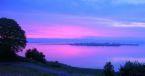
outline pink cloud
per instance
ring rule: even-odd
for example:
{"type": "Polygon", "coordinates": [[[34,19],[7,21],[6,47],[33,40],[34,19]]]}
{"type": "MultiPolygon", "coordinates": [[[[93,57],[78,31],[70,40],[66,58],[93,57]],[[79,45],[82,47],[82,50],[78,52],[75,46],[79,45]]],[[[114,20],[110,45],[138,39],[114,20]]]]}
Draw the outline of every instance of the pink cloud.
{"type": "Polygon", "coordinates": [[[45,26],[41,27],[41,26],[30,28],[31,29],[27,36],[30,38],[78,38],[86,36],[97,36],[98,34],[98,36],[102,34],[96,33],[96,31],[91,29],[90,29],[86,27],[74,26],[66,26],[62,25],[64,26],[45,26]]]}
{"type": "MultiPolygon", "coordinates": [[[[145,37],[145,36],[141,35],[145,33],[144,28],[145,23],[141,22],[130,22],[126,23],[117,21],[110,19],[101,18],[91,17],[86,17],[62,15],[51,15],[43,14],[41,19],[41,16],[39,20],[39,14],[37,18],[33,20],[29,20],[25,22],[21,22],[20,20],[20,23],[25,30],[28,38],[78,38],[91,36],[98,37],[145,37]],[[49,19],[50,18],[52,19],[49,19]]],[[[33,15],[35,16],[35,14],[33,15]]],[[[37,14],[36,16],[37,17],[37,14]]]]}
{"type": "Polygon", "coordinates": [[[142,30],[140,30],[135,32],[135,30],[131,28],[127,28],[113,27],[115,28],[109,27],[100,27],[96,28],[84,26],[68,25],[53,25],[49,26],[45,25],[45,26],[36,25],[35,27],[27,27],[26,30],[27,28],[26,33],[28,38],[79,38],[91,36],[98,37],[132,37],[137,36],[137,37],[142,36],[141,34],[145,33],[140,31],[142,30]]]}

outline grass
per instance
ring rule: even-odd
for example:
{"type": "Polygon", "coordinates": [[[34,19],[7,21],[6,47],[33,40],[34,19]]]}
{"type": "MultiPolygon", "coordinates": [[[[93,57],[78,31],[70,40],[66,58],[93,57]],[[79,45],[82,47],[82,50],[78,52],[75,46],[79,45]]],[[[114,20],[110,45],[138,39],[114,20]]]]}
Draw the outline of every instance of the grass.
{"type": "MultiPolygon", "coordinates": [[[[34,63],[29,63],[23,62],[19,64],[25,64],[25,65],[30,64],[30,65],[33,64],[37,66],[37,65],[42,67],[58,71],[58,72],[62,71],[68,73],[69,73],[70,76],[104,76],[102,72],[102,70],[92,69],[88,69],[82,68],[72,67],[64,64],[53,62],[48,62],[48,64],[34,63]]],[[[26,67],[22,65],[21,66],[10,64],[12,63],[7,63],[9,64],[4,64],[0,65],[0,76],[58,76],[58,75],[56,72],[55,74],[51,73],[44,72],[41,70],[35,69],[30,67],[26,67]]],[[[20,63],[16,63],[18,64],[20,63]]]]}
{"type": "Polygon", "coordinates": [[[5,66],[0,66],[0,76],[57,76],[54,74],[50,74],[38,71],[38,70],[31,68],[19,67],[7,65],[3,65],[5,66]]]}
{"type": "Polygon", "coordinates": [[[11,62],[6,62],[9,64],[0,65],[0,76],[58,76],[58,73],[54,72],[56,73],[52,72],[48,73],[45,71],[45,72],[37,68],[38,69],[34,68],[36,66],[37,67],[37,66],[47,69],[53,70],[59,72],[64,72],[66,74],[68,73],[69,75],[74,76],[104,76],[103,71],[100,69],[92,69],[82,68],[74,67],[64,64],[57,62],[51,62],[41,63],[36,61],[28,60],[24,58],[20,58],[21,61],[19,63],[18,61],[14,62],[13,61],[11,65],[11,63],[11,62]],[[30,65],[28,64],[33,65],[35,65],[34,67],[33,68],[31,67],[26,67],[23,65],[30,65]],[[14,67],[12,64],[14,63],[15,65],[14,67]],[[17,64],[19,64],[20,63],[19,67],[17,64]]]}

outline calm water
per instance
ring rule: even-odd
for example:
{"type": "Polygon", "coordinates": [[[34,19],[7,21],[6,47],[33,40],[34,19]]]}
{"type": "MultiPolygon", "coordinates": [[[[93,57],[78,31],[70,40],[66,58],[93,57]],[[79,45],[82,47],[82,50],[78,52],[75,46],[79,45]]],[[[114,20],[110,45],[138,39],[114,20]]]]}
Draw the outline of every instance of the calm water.
{"type": "MultiPolygon", "coordinates": [[[[52,61],[59,61],[59,62],[67,64],[73,66],[87,68],[103,68],[104,64],[108,61],[112,61],[115,66],[115,69],[120,68],[118,67],[124,63],[124,62],[129,60],[134,61],[139,60],[137,61],[144,62],[145,62],[145,47],[144,45],[138,46],[129,46],[113,47],[109,47],[91,46],[80,46],[62,45],[54,45],[40,44],[32,43],[27,45],[27,48],[33,48],[37,47],[37,49],[38,49],[46,55],[47,60],[52,61]]],[[[23,53],[20,54],[23,55],[23,53]]]]}

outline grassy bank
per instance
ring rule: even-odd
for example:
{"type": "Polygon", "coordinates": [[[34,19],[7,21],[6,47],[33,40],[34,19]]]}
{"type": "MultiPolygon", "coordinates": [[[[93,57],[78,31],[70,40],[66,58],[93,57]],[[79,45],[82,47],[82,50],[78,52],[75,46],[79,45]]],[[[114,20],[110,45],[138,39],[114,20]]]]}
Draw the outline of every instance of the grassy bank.
{"type": "Polygon", "coordinates": [[[20,62],[15,62],[11,63],[0,63],[0,76],[104,76],[102,70],[92,69],[81,68],[73,67],[63,64],[56,62],[48,62],[45,64],[40,63],[20,62]]]}
{"type": "Polygon", "coordinates": [[[42,71],[36,70],[38,69],[31,68],[20,66],[15,66],[11,65],[7,64],[9,65],[4,65],[0,66],[0,76],[57,76],[55,75],[56,74],[46,73],[42,71]]]}

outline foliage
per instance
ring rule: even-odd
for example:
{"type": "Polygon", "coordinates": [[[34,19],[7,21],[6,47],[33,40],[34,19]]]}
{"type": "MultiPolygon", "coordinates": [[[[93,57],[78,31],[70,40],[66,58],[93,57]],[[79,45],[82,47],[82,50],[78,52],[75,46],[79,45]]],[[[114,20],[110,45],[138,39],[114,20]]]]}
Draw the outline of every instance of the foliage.
{"type": "Polygon", "coordinates": [[[104,72],[105,76],[114,76],[114,73],[115,75],[114,66],[110,63],[112,62],[107,62],[104,67],[104,72]]]}
{"type": "Polygon", "coordinates": [[[126,62],[126,64],[120,68],[120,75],[123,76],[145,76],[145,64],[142,64],[138,62],[126,62]]]}
{"type": "Polygon", "coordinates": [[[25,54],[25,57],[29,59],[30,59],[41,62],[45,63],[46,62],[45,55],[41,52],[40,52],[35,48],[33,49],[28,49],[25,54]]]}
{"type": "Polygon", "coordinates": [[[17,52],[21,51],[25,48],[26,44],[26,38],[24,30],[23,30],[15,20],[6,18],[0,18],[0,54],[1,58],[7,57],[8,59],[8,56],[11,57],[15,55],[16,55],[17,52]]]}

